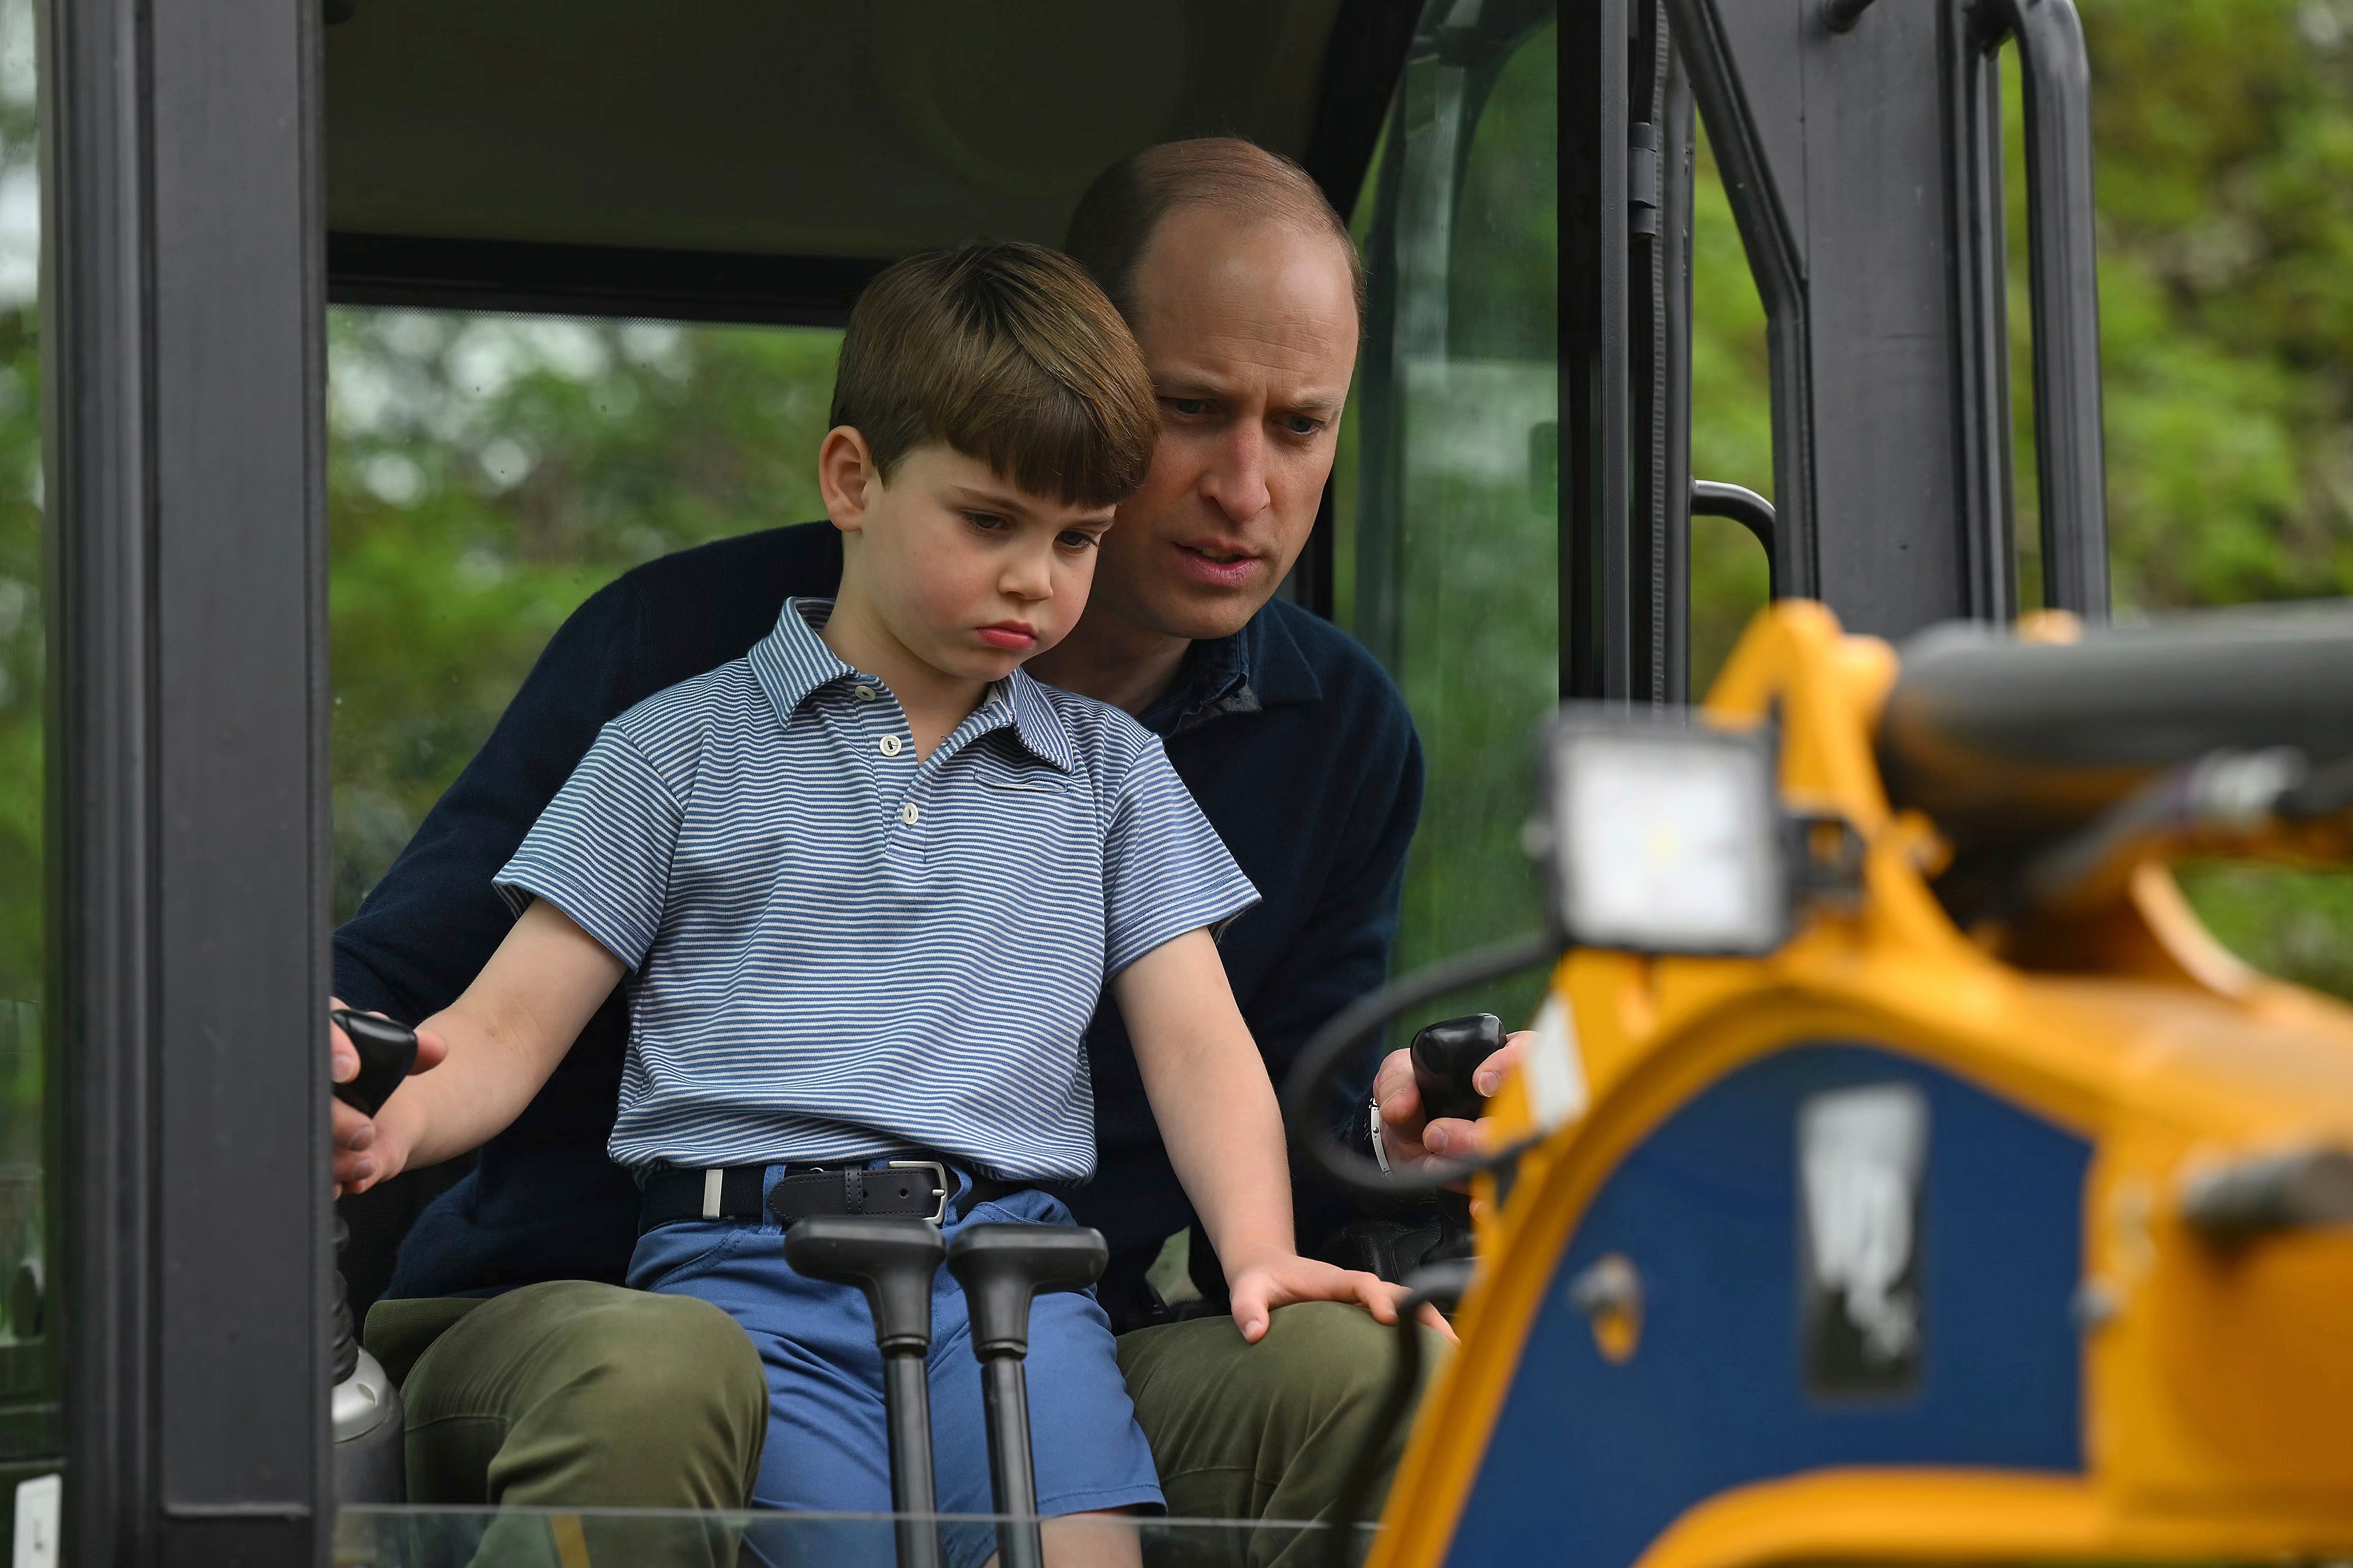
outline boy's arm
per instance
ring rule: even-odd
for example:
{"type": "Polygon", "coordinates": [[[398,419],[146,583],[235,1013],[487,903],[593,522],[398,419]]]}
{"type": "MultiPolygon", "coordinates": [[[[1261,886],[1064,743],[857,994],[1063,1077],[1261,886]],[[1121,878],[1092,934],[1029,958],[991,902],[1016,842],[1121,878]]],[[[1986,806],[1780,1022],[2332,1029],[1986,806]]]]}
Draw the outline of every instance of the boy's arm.
{"type": "Polygon", "coordinates": [[[374,1176],[353,1184],[360,1191],[406,1168],[434,1163],[470,1150],[503,1130],[530,1102],[625,972],[622,962],[551,902],[536,899],[520,918],[477,978],[451,1005],[421,1026],[442,1037],[448,1054],[438,1068],[406,1080],[374,1117],[374,1176]]]}
{"type": "MultiPolygon", "coordinates": [[[[1239,1012],[1211,936],[1202,928],[1168,941],[1124,967],[1112,984],[1128,1027],[1146,1092],[1173,1164],[1225,1268],[1235,1319],[1249,1342],[1263,1337],[1271,1310],[1298,1300],[1358,1300],[1381,1321],[1393,1322],[1403,1287],[1296,1255],[1290,1184],[1280,1112],[1261,1057],[1239,1012]]],[[[1444,1331],[1443,1321],[1425,1308],[1426,1320],[1444,1331]]]]}

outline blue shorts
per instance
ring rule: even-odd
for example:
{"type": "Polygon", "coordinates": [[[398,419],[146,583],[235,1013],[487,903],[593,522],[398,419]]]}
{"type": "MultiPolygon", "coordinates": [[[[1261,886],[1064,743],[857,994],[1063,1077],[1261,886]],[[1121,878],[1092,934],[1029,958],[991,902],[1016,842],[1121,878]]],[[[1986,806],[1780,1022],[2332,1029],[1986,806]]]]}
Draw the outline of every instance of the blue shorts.
{"type": "MultiPolygon", "coordinates": [[[[768,1434],[753,1500],[755,1508],[883,1513],[891,1508],[881,1365],[868,1303],[857,1289],[803,1278],[785,1263],[780,1223],[765,1214],[759,1220],[688,1221],[658,1227],[638,1239],[627,1279],[631,1288],[696,1297],[723,1310],[744,1328],[764,1360],[771,1397],[768,1434]]],[[[1032,1309],[1027,1377],[1039,1513],[1047,1515],[1139,1507],[1156,1511],[1164,1503],[1153,1461],[1117,1364],[1110,1322],[1091,1291],[1039,1295],[1032,1309]]],[[[943,1267],[933,1287],[934,1339],[928,1360],[938,1509],[946,1514],[993,1512],[980,1379],[961,1288],[943,1267]]],[[[1068,1208],[1049,1194],[1031,1190],[977,1205],[943,1228],[948,1239],[974,1221],[1072,1224],[1068,1208]]],[[[995,1546],[983,1532],[980,1559],[995,1546]]]]}

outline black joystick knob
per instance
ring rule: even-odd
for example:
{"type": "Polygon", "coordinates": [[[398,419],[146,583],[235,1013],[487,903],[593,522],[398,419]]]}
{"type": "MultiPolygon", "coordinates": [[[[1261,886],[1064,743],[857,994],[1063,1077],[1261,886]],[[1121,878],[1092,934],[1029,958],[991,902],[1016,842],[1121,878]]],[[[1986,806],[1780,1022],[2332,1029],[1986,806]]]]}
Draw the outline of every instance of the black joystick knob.
{"type": "Polygon", "coordinates": [[[995,1510],[1006,1518],[998,1526],[1000,1568],[1041,1568],[1043,1561],[1024,1368],[1032,1301],[1037,1294],[1083,1289],[1099,1279],[1108,1262],[1108,1247],[1101,1233],[1088,1227],[984,1223],[965,1226],[947,1251],[947,1267],[965,1290],[975,1352],[980,1359],[995,1510]]]}
{"type": "Polygon", "coordinates": [[[1090,1227],[984,1223],[965,1226],[947,1251],[946,1265],[965,1292],[976,1353],[984,1359],[1026,1356],[1030,1307],[1035,1294],[1082,1290],[1098,1280],[1108,1263],[1108,1247],[1102,1234],[1090,1227]]]}
{"type": "Polygon", "coordinates": [[[927,1352],[932,1338],[931,1290],[933,1279],[946,1250],[939,1230],[925,1220],[867,1216],[812,1216],[794,1222],[785,1238],[786,1258],[794,1269],[811,1278],[856,1286],[865,1293],[874,1316],[877,1342],[885,1355],[927,1352]]]}
{"type": "Polygon", "coordinates": [[[936,1513],[926,1356],[932,1339],[931,1289],[946,1249],[938,1228],[924,1219],[821,1215],[798,1219],[786,1232],[783,1249],[790,1268],[809,1278],[854,1286],[864,1291],[874,1318],[877,1344],[882,1352],[893,1512],[902,1516],[896,1526],[899,1568],[939,1568],[942,1560],[936,1527],[929,1519],[908,1518],[936,1513]]]}
{"type": "Polygon", "coordinates": [[[347,1009],[334,1009],[330,1015],[333,1022],[343,1028],[359,1056],[360,1070],[352,1081],[333,1085],[333,1095],[371,1118],[413,1069],[419,1044],[414,1031],[389,1020],[347,1009]]]}
{"type": "Polygon", "coordinates": [[[1483,1108],[1484,1099],[1472,1085],[1477,1068],[1503,1046],[1504,1031],[1496,1015],[1483,1013],[1448,1019],[1424,1027],[1414,1037],[1409,1049],[1426,1119],[1476,1119],[1483,1108]]]}

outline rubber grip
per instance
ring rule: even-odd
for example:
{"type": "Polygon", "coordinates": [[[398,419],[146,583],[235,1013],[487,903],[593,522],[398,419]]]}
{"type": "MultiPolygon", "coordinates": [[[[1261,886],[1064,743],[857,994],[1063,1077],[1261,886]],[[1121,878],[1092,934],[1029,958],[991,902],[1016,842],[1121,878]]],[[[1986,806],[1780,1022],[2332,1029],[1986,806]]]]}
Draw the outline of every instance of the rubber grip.
{"type": "Polygon", "coordinates": [[[333,1022],[343,1029],[358,1054],[361,1069],[352,1081],[332,1085],[335,1097],[372,1118],[413,1068],[418,1047],[415,1031],[384,1018],[339,1008],[330,1014],[333,1022]]]}

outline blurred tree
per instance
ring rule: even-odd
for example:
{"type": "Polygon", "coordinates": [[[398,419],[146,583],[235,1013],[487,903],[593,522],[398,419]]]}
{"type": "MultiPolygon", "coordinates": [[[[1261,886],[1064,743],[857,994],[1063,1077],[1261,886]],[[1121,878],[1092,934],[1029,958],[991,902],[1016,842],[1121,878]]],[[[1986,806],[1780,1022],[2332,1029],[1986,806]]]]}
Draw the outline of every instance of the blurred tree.
{"type": "Polygon", "coordinates": [[[484,738],[551,633],[587,595],[635,563],[710,539],[822,516],[812,471],[828,406],[838,332],[341,310],[331,313],[330,483],[336,918],[346,918],[484,738]]]}

